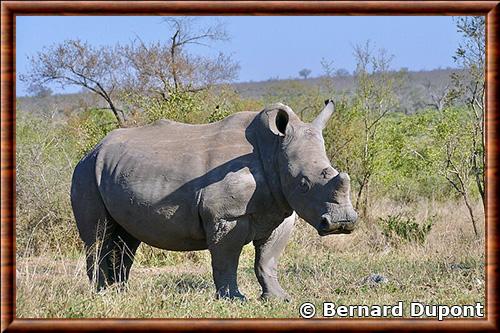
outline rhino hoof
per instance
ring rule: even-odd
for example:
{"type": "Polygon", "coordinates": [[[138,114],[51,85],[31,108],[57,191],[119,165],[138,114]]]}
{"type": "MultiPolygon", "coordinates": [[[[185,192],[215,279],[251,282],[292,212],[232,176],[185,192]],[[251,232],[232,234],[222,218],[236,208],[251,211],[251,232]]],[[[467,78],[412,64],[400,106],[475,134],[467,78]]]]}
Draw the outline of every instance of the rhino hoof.
{"type": "Polygon", "coordinates": [[[226,292],[221,292],[219,291],[216,295],[216,299],[236,300],[244,302],[248,300],[247,299],[246,296],[240,293],[239,291],[235,292],[230,292],[224,291],[226,292]]]}
{"type": "Polygon", "coordinates": [[[227,298],[233,301],[237,301],[246,302],[247,300],[246,296],[240,293],[239,293],[232,295],[227,298]]]}
{"type": "Polygon", "coordinates": [[[291,297],[285,292],[281,292],[283,293],[263,293],[261,296],[261,300],[265,301],[276,300],[287,302],[289,302],[291,301],[291,297]]]}

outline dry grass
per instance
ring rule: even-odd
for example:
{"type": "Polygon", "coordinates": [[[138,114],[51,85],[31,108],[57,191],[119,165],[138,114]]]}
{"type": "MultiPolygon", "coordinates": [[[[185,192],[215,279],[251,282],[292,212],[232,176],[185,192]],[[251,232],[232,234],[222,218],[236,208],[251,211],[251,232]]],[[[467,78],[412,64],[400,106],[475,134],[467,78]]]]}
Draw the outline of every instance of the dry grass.
{"type": "MultiPolygon", "coordinates": [[[[280,264],[280,281],[293,298],[291,303],[259,301],[260,289],[253,272],[253,246],[245,246],[240,262],[239,273],[240,290],[250,299],[245,303],[215,300],[209,257],[207,251],[192,253],[176,253],[156,250],[144,245],[140,248],[127,290],[121,292],[112,288],[98,295],[92,291],[85,275],[84,256],[80,253],[69,256],[49,252],[38,257],[19,257],[17,263],[17,316],[25,318],[40,317],[76,318],[85,317],[141,317],[145,318],[198,317],[297,317],[300,304],[307,301],[318,304],[327,301],[343,304],[394,304],[398,301],[408,302],[417,301],[433,304],[471,304],[485,301],[484,237],[475,238],[465,209],[460,203],[423,201],[404,206],[382,201],[372,206],[373,219],[404,211],[421,221],[433,216],[436,222],[423,245],[406,242],[390,245],[381,233],[375,222],[369,223],[363,222],[354,234],[320,238],[312,227],[299,220],[293,235],[280,264]],[[383,274],[389,282],[374,287],[362,283],[363,278],[373,273],[383,274]]],[[[477,204],[478,215],[481,207],[477,204]]]]}

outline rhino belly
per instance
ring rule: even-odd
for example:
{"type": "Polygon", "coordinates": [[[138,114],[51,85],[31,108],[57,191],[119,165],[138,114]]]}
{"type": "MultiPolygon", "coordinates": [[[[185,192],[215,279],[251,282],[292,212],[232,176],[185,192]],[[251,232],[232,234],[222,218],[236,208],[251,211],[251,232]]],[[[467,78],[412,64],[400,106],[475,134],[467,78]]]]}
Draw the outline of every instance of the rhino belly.
{"type": "Polygon", "coordinates": [[[168,250],[178,251],[201,250],[207,248],[204,230],[197,212],[197,194],[195,189],[183,188],[176,182],[166,182],[156,177],[140,177],[124,181],[122,177],[117,177],[101,177],[99,188],[104,202],[108,211],[115,221],[134,237],[150,245],[168,250]]]}

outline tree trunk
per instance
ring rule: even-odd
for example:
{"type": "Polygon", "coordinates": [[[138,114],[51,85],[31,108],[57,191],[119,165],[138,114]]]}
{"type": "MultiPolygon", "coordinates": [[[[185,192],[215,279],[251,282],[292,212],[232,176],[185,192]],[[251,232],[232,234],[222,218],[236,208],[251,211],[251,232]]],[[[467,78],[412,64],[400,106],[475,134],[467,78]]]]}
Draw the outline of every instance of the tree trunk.
{"type": "Polygon", "coordinates": [[[177,30],[172,38],[172,42],[170,50],[171,60],[171,72],[175,90],[176,92],[178,89],[178,83],[177,72],[175,56],[176,49],[178,45],[177,42],[177,37],[179,33],[179,30],[177,30]]]}
{"type": "Polygon", "coordinates": [[[476,221],[472,208],[469,201],[469,195],[464,181],[456,171],[455,173],[459,182],[459,184],[453,181],[453,180],[449,175],[445,175],[445,176],[448,181],[459,194],[461,195],[468,210],[476,237],[478,236],[478,232],[477,228],[476,221]]]}
{"type": "Polygon", "coordinates": [[[368,126],[365,118],[365,138],[363,152],[363,161],[364,173],[363,178],[360,184],[360,188],[359,189],[355,207],[356,211],[359,211],[360,204],[364,188],[367,186],[369,178],[368,163],[368,145],[369,141],[368,126]]]}
{"type": "MultiPolygon", "coordinates": [[[[103,98],[108,104],[110,109],[113,113],[115,117],[117,120],[119,127],[124,127],[123,120],[119,115],[118,112],[119,111],[115,106],[110,96],[107,92],[102,86],[99,82],[96,82],[98,89],[90,89],[95,92],[103,98]]],[[[124,116],[123,111],[122,114],[124,116]]]]}
{"type": "Polygon", "coordinates": [[[110,107],[110,108],[118,122],[119,127],[124,127],[123,121],[119,115],[118,111],[110,99],[107,100],[107,101],[110,107]]]}
{"type": "Polygon", "coordinates": [[[484,185],[484,181],[482,173],[476,171],[475,173],[476,175],[476,184],[481,197],[484,209],[486,209],[485,204],[485,200],[484,185]]]}
{"type": "Polygon", "coordinates": [[[363,205],[363,217],[368,221],[370,221],[370,216],[368,215],[369,209],[369,187],[370,189],[369,183],[369,179],[368,177],[365,187],[363,205]]]}
{"type": "Polygon", "coordinates": [[[479,193],[480,193],[484,209],[486,209],[485,204],[484,181],[485,149],[484,134],[484,130],[482,126],[481,119],[479,116],[476,116],[476,122],[474,125],[474,132],[472,152],[473,173],[474,173],[476,185],[479,193]],[[483,168],[483,172],[480,172],[480,163],[482,163],[483,168]],[[481,136],[480,140],[478,143],[477,136],[481,136]],[[480,156],[480,161],[478,161],[478,156],[480,156]]]}
{"type": "Polygon", "coordinates": [[[364,180],[363,180],[358,191],[356,200],[355,209],[357,211],[359,211],[359,208],[361,200],[361,196],[363,193],[363,191],[365,184],[364,180]]]}
{"type": "Polygon", "coordinates": [[[366,174],[363,178],[362,182],[360,183],[360,187],[358,191],[356,200],[355,209],[358,213],[359,212],[361,208],[361,216],[365,218],[367,217],[368,196],[368,192],[369,178],[370,180],[369,174],[366,174]]]}
{"type": "Polygon", "coordinates": [[[467,191],[463,191],[462,194],[464,201],[468,209],[472,223],[474,232],[476,237],[480,236],[479,235],[477,228],[476,221],[472,208],[470,204],[467,191]]]}

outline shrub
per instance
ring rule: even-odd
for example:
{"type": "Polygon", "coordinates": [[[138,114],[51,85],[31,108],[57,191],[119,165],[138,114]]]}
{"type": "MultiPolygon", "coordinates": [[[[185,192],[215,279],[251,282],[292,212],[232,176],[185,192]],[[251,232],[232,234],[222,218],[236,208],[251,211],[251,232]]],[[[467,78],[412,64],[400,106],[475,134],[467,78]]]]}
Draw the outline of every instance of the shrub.
{"type": "Polygon", "coordinates": [[[211,123],[219,121],[225,118],[231,114],[229,110],[220,108],[219,106],[216,106],[216,108],[214,112],[212,112],[208,118],[208,122],[211,123]]]}
{"type": "Polygon", "coordinates": [[[113,115],[109,110],[101,109],[91,109],[84,112],[77,121],[77,135],[79,136],[78,147],[79,155],[83,156],[93,149],[109,132],[117,128],[118,125],[113,115]]]}
{"type": "Polygon", "coordinates": [[[147,96],[130,95],[125,97],[132,105],[142,111],[142,115],[146,123],[149,124],[161,119],[167,119],[182,122],[192,123],[202,109],[203,104],[199,93],[183,92],[172,92],[167,99],[158,98],[154,98],[147,96]]]}
{"type": "Polygon", "coordinates": [[[16,125],[16,251],[18,256],[26,256],[39,254],[50,250],[59,254],[73,252],[79,247],[78,237],[71,209],[69,194],[72,171],[79,158],[76,148],[77,144],[75,136],[67,135],[65,127],[60,124],[54,124],[51,120],[18,111],[16,125]]]}
{"type": "Polygon", "coordinates": [[[421,224],[417,223],[413,217],[406,217],[401,214],[397,214],[395,215],[390,215],[386,218],[379,218],[379,224],[382,229],[382,232],[386,239],[394,245],[398,243],[401,240],[408,242],[414,242],[419,244],[423,244],[434,223],[434,219],[430,218],[421,224]]]}
{"type": "MultiPolygon", "coordinates": [[[[232,87],[222,86],[215,91],[206,91],[203,96],[203,100],[205,109],[209,115],[205,122],[211,123],[221,120],[234,113],[244,111],[259,111],[263,108],[263,104],[260,100],[248,98],[244,98],[238,94],[232,87]]],[[[200,121],[205,123],[204,119],[200,121]]]]}

